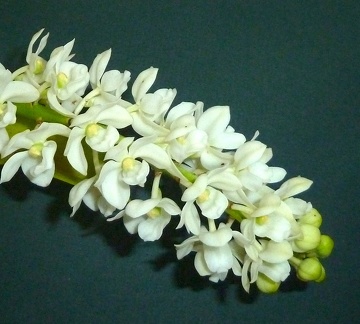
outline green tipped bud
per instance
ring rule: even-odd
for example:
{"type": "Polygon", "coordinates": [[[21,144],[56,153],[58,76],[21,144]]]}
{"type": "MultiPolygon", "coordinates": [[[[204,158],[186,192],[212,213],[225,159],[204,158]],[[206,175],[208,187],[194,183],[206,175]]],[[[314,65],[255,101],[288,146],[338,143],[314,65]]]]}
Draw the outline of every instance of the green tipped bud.
{"type": "Polygon", "coordinates": [[[319,245],[321,236],[321,234],[320,230],[316,227],[312,225],[306,224],[300,224],[300,228],[303,235],[302,239],[295,240],[294,242],[297,247],[304,252],[315,249],[319,245]]]}
{"type": "Polygon", "coordinates": [[[280,282],[275,282],[268,277],[262,273],[259,273],[256,282],[256,284],[258,288],[261,292],[268,293],[276,293],[280,285],[280,282]]]}
{"type": "Polygon", "coordinates": [[[320,240],[320,242],[316,249],[316,252],[319,257],[323,258],[328,257],[331,253],[333,249],[334,245],[334,241],[333,240],[330,236],[326,235],[321,235],[320,240]]]}
{"type": "Polygon", "coordinates": [[[322,222],[322,217],[320,213],[314,208],[312,208],[312,210],[299,219],[299,223],[304,224],[312,225],[319,228],[321,226],[322,222]]]}
{"type": "Polygon", "coordinates": [[[323,272],[325,273],[321,264],[317,258],[307,258],[303,260],[302,260],[299,265],[297,269],[297,276],[300,280],[305,281],[315,281],[320,280],[323,274],[323,272]]]}
{"type": "Polygon", "coordinates": [[[322,272],[320,277],[316,280],[314,280],[318,283],[320,283],[324,281],[326,277],[326,274],[325,269],[322,265],[322,272]]]}

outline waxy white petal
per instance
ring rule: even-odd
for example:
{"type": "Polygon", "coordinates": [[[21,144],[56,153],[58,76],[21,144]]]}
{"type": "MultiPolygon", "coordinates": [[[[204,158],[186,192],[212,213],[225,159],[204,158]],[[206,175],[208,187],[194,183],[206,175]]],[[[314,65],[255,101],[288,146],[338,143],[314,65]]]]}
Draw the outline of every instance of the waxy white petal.
{"type": "Polygon", "coordinates": [[[135,234],[138,230],[138,228],[139,224],[145,220],[145,216],[140,217],[136,218],[132,218],[125,214],[123,217],[124,226],[130,234],[135,234]]]}
{"type": "Polygon", "coordinates": [[[91,85],[94,90],[99,84],[101,78],[104,73],[111,56],[111,49],[109,49],[97,55],[94,60],[89,70],[90,80],[91,85]]]}
{"type": "Polygon", "coordinates": [[[185,190],[181,198],[182,201],[193,201],[205,191],[208,184],[208,179],[206,174],[201,174],[203,175],[198,176],[194,183],[189,187],[185,190]]]}
{"type": "Polygon", "coordinates": [[[74,127],[71,131],[64,151],[64,156],[66,156],[69,162],[73,168],[85,176],[87,173],[88,163],[81,143],[83,138],[86,136],[84,130],[78,127],[74,127]]]}
{"type": "Polygon", "coordinates": [[[218,273],[227,272],[232,267],[233,263],[233,256],[229,245],[225,245],[220,247],[214,247],[208,246],[204,247],[204,256],[206,264],[210,271],[214,273],[218,273]]]}
{"type": "Polygon", "coordinates": [[[280,242],[288,239],[291,233],[291,225],[289,221],[284,217],[280,215],[276,214],[272,214],[271,216],[268,216],[267,220],[261,225],[255,223],[254,232],[257,236],[262,237],[266,237],[276,242],[280,242]]]}
{"type": "Polygon", "coordinates": [[[150,68],[141,72],[136,79],[132,87],[132,94],[135,101],[137,103],[141,100],[153,84],[155,80],[157,75],[158,69],[153,67],[150,67],[150,68]]]}
{"type": "Polygon", "coordinates": [[[238,148],[235,153],[234,158],[236,162],[236,168],[239,170],[243,169],[256,162],[259,161],[265,151],[266,147],[266,145],[258,141],[251,141],[245,143],[238,148]]]}
{"type": "Polygon", "coordinates": [[[130,189],[129,185],[122,181],[119,177],[119,166],[118,162],[112,161],[108,161],[103,166],[100,173],[99,178],[95,184],[96,187],[98,187],[104,197],[109,203],[115,207],[120,210],[124,208],[128,201],[130,197],[130,189]]]}
{"type": "Polygon", "coordinates": [[[72,212],[70,216],[73,216],[80,206],[81,202],[83,198],[90,188],[94,183],[96,179],[97,178],[93,177],[91,178],[82,180],[74,186],[72,188],[69,193],[68,201],[69,205],[73,208],[72,212]]]}
{"type": "Polygon", "coordinates": [[[2,168],[1,175],[0,183],[3,183],[11,180],[20,167],[24,160],[28,155],[28,151],[24,151],[15,154],[8,159],[2,168]]]}
{"type": "Polygon", "coordinates": [[[176,251],[177,255],[177,258],[180,260],[191,252],[193,248],[195,243],[199,241],[198,240],[197,236],[191,236],[185,240],[180,244],[175,244],[176,251]]]}
{"type": "Polygon", "coordinates": [[[140,217],[140,216],[144,215],[157,206],[161,199],[159,198],[155,198],[157,199],[149,199],[145,200],[135,199],[130,201],[127,205],[125,209],[126,214],[131,217],[134,218],[140,217]]]}
{"type": "Polygon", "coordinates": [[[309,189],[313,182],[313,181],[310,180],[299,176],[290,179],[283,183],[280,187],[276,192],[282,199],[285,199],[289,197],[294,196],[300,193],[309,189]]]}
{"type": "Polygon", "coordinates": [[[209,108],[203,112],[199,119],[197,123],[198,128],[206,132],[209,136],[209,141],[216,141],[216,137],[224,132],[230,121],[230,111],[228,106],[215,106],[210,108],[209,108]]]}
{"type": "Polygon", "coordinates": [[[185,225],[187,231],[192,233],[196,235],[199,234],[200,230],[200,218],[196,208],[193,203],[192,201],[185,203],[180,215],[180,221],[176,229],[180,228],[185,225]]]}
{"type": "Polygon", "coordinates": [[[286,261],[279,263],[270,263],[264,262],[260,265],[259,266],[258,271],[264,274],[268,277],[275,282],[278,282],[283,281],[290,275],[290,271],[291,269],[289,263],[286,261]]]}
{"type": "Polygon", "coordinates": [[[199,234],[199,240],[205,244],[205,245],[215,247],[220,247],[226,245],[232,238],[232,231],[228,225],[227,227],[224,223],[220,223],[219,228],[215,231],[211,232],[207,231],[203,226],[199,234]]]}
{"type": "Polygon", "coordinates": [[[162,214],[162,215],[153,219],[149,218],[139,224],[138,229],[138,233],[140,237],[141,238],[145,241],[153,241],[158,240],[161,236],[165,227],[170,221],[171,218],[170,215],[162,214]]]}
{"type": "Polygon", "coordinates": [[[259,252],[259,257],[263,260],[270,263],[280,263],[285,261],[289,259],[293,256],[293,251],[290,243],[286,241],[281,242],[267,241],[262,241],[263,250],[259,252]]]}
{"type": "Polygon", "coordinates": [[[35,87],[28,83],[21,81],[12,81],[3,89],[0,88],[0,103],[4,102],[9,101],[16,103],[25,103],[32,102],[38,99],[40,95],[38,91],[35,87]]]}

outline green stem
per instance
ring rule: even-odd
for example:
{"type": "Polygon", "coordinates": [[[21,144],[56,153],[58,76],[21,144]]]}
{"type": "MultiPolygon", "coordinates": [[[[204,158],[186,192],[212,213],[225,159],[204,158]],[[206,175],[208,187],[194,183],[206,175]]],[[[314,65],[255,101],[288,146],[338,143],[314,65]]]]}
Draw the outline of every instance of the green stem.
{"type": "Polygon", "coordinates": [[[33,121],[38,124],[42,122],[59,123],[68,126],[71,118],[66,117],[58,113],[52,109],[48,106],[44,106],[39,104],[24,103],[16,104],[17,108],[17,115],[33,121]]]}
{"type": "Polygon", "coordinates": [[[230,207],[225,210],[225,211],[230,217],[231,218],[236,220],[241,223],[242,221],[243,220],[247,218],[240,212],[240,211],[232,209],[231,207],[230,207]]]}
{"type": "Polygon", "coordinates": [[[190,171],[189,171],[183,167],[178,163],[175,163],[175,165],[179,171],[180,171],[182,175],[186,177],[186,178],[189,182],[194,183],[197,178],[197,175],[190,171]]]}
{"type": "Polygon", "coordinates": [[[301,261],[301,260],[293,256],[294,257],[292,257],[288,260],[290,264],[296,268],[300,265],[301,261]]]}

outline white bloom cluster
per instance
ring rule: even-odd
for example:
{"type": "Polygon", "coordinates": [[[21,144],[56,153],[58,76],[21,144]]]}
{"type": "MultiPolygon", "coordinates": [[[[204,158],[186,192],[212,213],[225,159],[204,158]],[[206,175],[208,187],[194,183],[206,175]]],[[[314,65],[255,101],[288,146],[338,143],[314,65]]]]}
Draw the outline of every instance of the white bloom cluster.
{"type": "Polygon", "coordinates": [[[47,43],[48,34],[42,37],[42,29],[31,38],[26,58],[27,65],[12,73],[0,64],[0,149],[3,165],[0,182],[10,181],[20,167],[29,180],[40,186],[48,186],[62,165],[55,165],[59,154],[69,163],[65,179],[74,185],[68,194],[73,216],[83,202],[92,210],[99,211],[109,220],[122,219],[129,233],[137,233],[144,241],[154,241],[161,237],[164,229],[173,217],[179,216],[177,229],[184,228],[190,236],[175,247],[179,259],[195,251],[195,268],[201,276],[207,276],[214,282],[225,279],[230,270],[241,279],[244,289],[249,292],[250,284],[256,282],[261,291],[273,292],[290,275],[290,264],[295,267],[301,280],[323,281],[325,272],[317,258],[331,254],[332,240],[320,232],[321,217],[310,203],[293,197],[311,187],[312,181],[299,176],[283,182],[276,190],[270,186],[284,179],[286,172],[283,168],[267,166],[273,151],[257,139],[258,133],[250,140],[230,126],[230,110],[228,106],[215,106],[204,110],[202,102],[173,104],[176,89],[162,89],[150,92],[159,70],[152,67],[140,73],[134,81],[131,90],[133,102],[124,101],[122,94],[127,90],[130,72],[114,70],[105,71],[111,55],[111,49],[97,55],[90,68],[72,61],[74,40],[52,51],[48,60],[40,56],[47,43]],[[183,192],[178,203],[162,195],[160,183],[162,174],[167,174],[178,182],[183,192]],[[153,178],[151,194],[144,200],[131,198],[131,187],[144,185],[153,178]],[[21,118],[29,119],[29,111],[36,110],[33,129],[19,127],[21,118]],[[133,130],[133,137],[125,136],[124,128],[133,130]],[[34,50],[35,44],[39,39],[39,46],[34,50]],[[312,261],[311,265],[303,265],[312,261]]]}

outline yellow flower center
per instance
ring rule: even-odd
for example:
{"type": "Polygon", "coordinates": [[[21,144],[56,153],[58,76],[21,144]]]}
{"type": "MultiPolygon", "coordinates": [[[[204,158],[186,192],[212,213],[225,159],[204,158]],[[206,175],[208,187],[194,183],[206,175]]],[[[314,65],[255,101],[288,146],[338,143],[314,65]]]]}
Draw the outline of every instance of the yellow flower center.
{"type": "Polygon", "coordinates": [[[203,193],[198,196],[197,200],[199,203],[203,203],[207,201],[208,200],[210,195],[210,192],[207,188],[203,193]]]}
{"type": "Polygon", "coordinates": [[[42,155],[43,143],[38,143],[33,145],[32,145],[28,151],[29,155],[34,158],[38,158],[43,156],[42,155]]]}
{"type": "Polygon", "coordinates": [[[85,133],[88,138],[90,138],[97,135],[101,128],[101,126],[95,123],[91,124],[89,124],[86,128],[85,133]]]}
{"type": "Polygon", "coordinates": [[[132,158],[132,157],[129,157],[125,158],[122,162],[122,167],[124,171],[130,171],[134,168],[135,164],[135,159],[132,158]]]}
{"type": "MultiPolygon", "coordinates": [[[[33,73],[35,74],[39,74],[43,72],[45,68],[46,65],[44,60],[40,58],[38,58],[35,60],[34,69],[33,73]]],[[[62,74],[66,76],[66,75],[62,73],[62,74]]]]}
{"type": "Polygon", "coordinates": [[[256,223],[259,225],[263,225],[268,222],[268,218],[270,217],[267,216],[261,216],[256,218],[256,223]]]}
{"type": "Polygon", "coordinates": [[[5,112],[5,104],[1,104],[0,102],[0,117],[4,117],[3,116],[5,112]]]}
{"type": "Polygon", "coordinates": [[[177,138],[178,143],[180,143],[182,145],[186,144],[186,138],[183,136],[181,136],[177,138]]]}
{"type": "Polygon", "coordinates": [[[152,218],[153,219],[159,216],[160,216],[161,212],[161,209],[158,207],[156,207],[152,209],[147,213],[148,217],[152,218]]]}
{"type": "Polygon", "coordinates": [[[68,77],[65,73],[61,72],[57,75],[57,87],[61,89],[62,88],[63,88],[67,85],[69,81],[68,77]]]}

